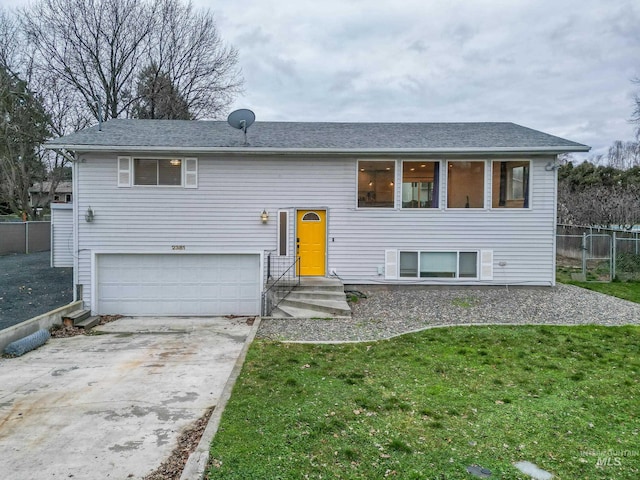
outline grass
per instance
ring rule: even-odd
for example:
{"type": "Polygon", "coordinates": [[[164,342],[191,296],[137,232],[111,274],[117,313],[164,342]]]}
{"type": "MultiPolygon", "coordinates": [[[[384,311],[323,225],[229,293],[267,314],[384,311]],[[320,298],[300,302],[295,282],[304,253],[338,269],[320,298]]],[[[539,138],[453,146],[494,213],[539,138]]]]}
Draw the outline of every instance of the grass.
{"type": "Polygon", "coordinates": [[[571,278],[571,273],[580,271],[580,268],[564,267],[558,267],[556,278],[558,282],[560,282],[574,285],[591,290],[614,296],[640,304],[640,281],[627,281],[623,282],[619,281],[607,282],[586,282],[576,281],[571,278]]]}
{"type": "Polygon", "coordinates": [[[622,282],[600,283],[578,282],[572,281],[567,283],[569,283],[588,289],[614,296],[634,302],[640,303],[640,282],[637,281],[633,282],[622,282]]]}
{"type": "Polygon", "coordinates": [[[375,343],[332,345],[300,345],[258,340],[253,343],[212,446],[208,479],[391,478],[414,479],[470,479],[467,467],[476,464],[489,469],[495,479],[527,478],[512,465],[518,461],[530,461],[561,479],[634,479],[640,476],[640,424],[638,402],[640,395],[640,327],[569,327],[533,326],[503,327],[478,326],[434,329],[375,343]]]}
{"type": "Polygon", "coordinates": [[[469,308],[473,306],[473,305],[477,303],[476,299],[472,297],[466,297],[462,298],[454,298],[451,303],[455,306],[463,308],[469,308]]]}

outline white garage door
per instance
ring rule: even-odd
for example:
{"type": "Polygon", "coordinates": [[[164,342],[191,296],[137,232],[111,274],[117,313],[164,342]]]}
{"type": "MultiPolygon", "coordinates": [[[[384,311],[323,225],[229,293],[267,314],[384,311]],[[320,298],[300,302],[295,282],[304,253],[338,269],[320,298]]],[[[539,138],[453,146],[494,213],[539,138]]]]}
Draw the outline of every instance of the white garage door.
{"type": "Polygon", "coordinates": [[[205,255],[197,254],[153,255],[131,254],[106,254],[97,256],[97,298],[98,314],[148,315],[255,315],[260,313],[260,256],[253,254],[225,254],[205,255]]]}

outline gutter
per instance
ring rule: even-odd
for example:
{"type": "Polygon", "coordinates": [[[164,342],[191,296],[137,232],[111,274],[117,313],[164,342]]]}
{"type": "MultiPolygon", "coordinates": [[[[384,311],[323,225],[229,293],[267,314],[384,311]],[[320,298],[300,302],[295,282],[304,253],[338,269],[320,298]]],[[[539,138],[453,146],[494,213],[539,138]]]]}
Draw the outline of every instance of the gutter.
{"type": "Polygon", "coordinates": [[[484,153],[485,154],[553,154],[590,151],[591,147],[578,144],[574,146],[520,147],[492,147],[474,148],[470,147],[458,148],[385,148],[381,149],[373,148],[356,148],[352,149],[336,148],[284,148],[262,147],[177,147],[173,146],[111,145],[44,144],[45,148],[58,151],[65,150],[80,152],[158,152],[205,153],[240,155],[328,155],[326,154],[347,156],[362,155],[418,155],[441,154],[459,154],[463,155],[484,153]]]}
{"type": "Polygon", "coordinates": [[[73,151],[73,149],[64,149],[63,147],[49,146],[45,143],[43,146],[48,149],[52,150],[58,153],[68,160],[69,162],[73,163],[77,160],[72,156],[65,150],[69,150],[73,151]]]}

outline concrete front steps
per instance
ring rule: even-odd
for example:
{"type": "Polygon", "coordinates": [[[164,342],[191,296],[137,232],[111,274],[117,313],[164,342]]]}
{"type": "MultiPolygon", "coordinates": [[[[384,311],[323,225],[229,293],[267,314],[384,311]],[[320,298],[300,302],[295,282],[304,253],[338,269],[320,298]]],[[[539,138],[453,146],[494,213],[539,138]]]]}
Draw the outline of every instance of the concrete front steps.
{"type": "Polygon", "coordinates": [[[271,317],[278,318],[326,318],[351,317],[351,309],[347,303],[343,283],[338,278],[311,277],[302,277],[299,284],[289,294],[271,313],[271,317]]]}
{"type": "Polygon", "coordinates": [[[83,329],[88,330],[92,328],[100,322],[100,316],[91,316],[90,311],[86,310],[79,309],[62,316],[62,322],[65,327],[74,327],[83,329]]]}

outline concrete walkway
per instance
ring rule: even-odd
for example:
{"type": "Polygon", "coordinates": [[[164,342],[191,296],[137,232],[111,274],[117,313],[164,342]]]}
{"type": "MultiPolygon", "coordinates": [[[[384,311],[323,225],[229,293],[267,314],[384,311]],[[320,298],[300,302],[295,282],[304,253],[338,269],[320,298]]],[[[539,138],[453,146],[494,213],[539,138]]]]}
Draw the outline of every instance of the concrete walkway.
{"type": "Polygon", "coordinates": [[[44,346],[15,359],[0,359],[0,470],[5,478],[20,479],[140,479],[158,467],[171,453],[181,432],[217,403],[251,328],[245,318],[230,319],[170,318],[125,318],[99,328],[104,334],[51,340],[44,346]]]}

